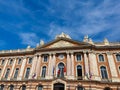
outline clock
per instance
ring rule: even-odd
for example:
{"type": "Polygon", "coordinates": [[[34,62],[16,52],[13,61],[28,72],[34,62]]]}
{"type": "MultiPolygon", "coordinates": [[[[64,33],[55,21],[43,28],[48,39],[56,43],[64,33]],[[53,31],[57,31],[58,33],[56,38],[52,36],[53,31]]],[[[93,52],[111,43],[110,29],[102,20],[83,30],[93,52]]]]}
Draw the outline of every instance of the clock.
{"type": "Polygon", "coordinates": [[[62,54],[61,54],[57,57],[61,60],[64,59],[65,56],[62,54]]]}

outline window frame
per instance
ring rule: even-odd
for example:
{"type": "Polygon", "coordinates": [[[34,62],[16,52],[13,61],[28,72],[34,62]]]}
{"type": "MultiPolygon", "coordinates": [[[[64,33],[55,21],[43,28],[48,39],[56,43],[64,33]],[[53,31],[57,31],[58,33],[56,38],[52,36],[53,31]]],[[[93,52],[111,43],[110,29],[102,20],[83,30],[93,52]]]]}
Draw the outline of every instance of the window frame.
{"type": "Polygon", "coordinates": [[[44,63],[48,62],[49,56],[47,55],[43,55],[42,58],[44,63]]]}
{"type": "Polygon", "coordinates": [[[120,54],[116,54],[115,57],[116,57],[116,61],[119,62],[120,62],[120,54]],[[118,56],[119,56],[119,57],[118,58],[118,56]]]}
{"type": "Polygon", "coordinates": [[[76,53],[75,56],[77,62],[83,61],[82,60],[82,54],[80,53],[76,53]],[[80,60],[79,61],[78,56],[80,56],[80,60]]]}
{"type": "Polygon", "coordinates": [[[42,67],[41,76],[43,78],[47,77],[46,76],[47,67],[45,66],[44,66],[42,67]],[[43,68],[45,67],[45,71],[43,68]],[[43,69],[44,70],[44,74],[43,71],[43,69]]]}
{"type": "Polygon", "coordinates": [[[10,73],[10,68],[7,68],[4,78],[7,79],[10,73]],[[8,72],[8,70],[9,70],[9,71],[8,72]]]}
{"type": "Polygon", "coordinates": [[[28,64],[32,64],[33,59],[34,58],[30,57],[28,59],[28,64]]]}
{"type": "Polygon", "coordinates": [[[106,66],[100,66],[100,69],[101,79],[108,79],[109,78],[108,71],[106,66]],[[105,68],[103,71],[101,69],[102,67],[105,68]],[[103,74],[104,72],[104,76],[103,74]],[[105,71],[106,71],[106,72],[105,73],[105,71]],[[105,76],[105,74],[106,74],[106,75],[105,76]],[[107,77],[106,78],[106,76],[107,76],[107,77]]]}
{"type": "Polygon", "coordinates": [[[12,77],[16,79],[18,77],[18,74],[19,74],[19,68],[16,68],[14,73],[14,77],[12,77]],[[17,71],[17,75],[15,75],[16,74],[16,70],[18,69],[18,71],[17,71]],[[16,77],[15,76],[16,76],[16,77]]]}
{"type": "Polygon", "coordinates": [[[100,54],[98,55],[98,60],[99,60],[99,62],[105,62],[105,56],[103,54],[100,54]],[[103,58],[101,59],[101,58],[103,58]],[[102,57],[101,56],[102,56],[102,57]]]}
{"type": "Polygon", "coordinates": [[[30,74],[30,69],[31,71],[30,67],[27,67],[26,70],[24,78],[27,79],[28,79],[30,74]],[[27,71],[29,68],[29,72],[27,71]],[[27,75],[27,73],[28,73],[28,74],[27,75]]]}
{"type": "Polygon", "coordinates": [[[18,60],[17,64],[20,65],[22,63],[22,59],[20,58],[18,58],[18,60]]]}

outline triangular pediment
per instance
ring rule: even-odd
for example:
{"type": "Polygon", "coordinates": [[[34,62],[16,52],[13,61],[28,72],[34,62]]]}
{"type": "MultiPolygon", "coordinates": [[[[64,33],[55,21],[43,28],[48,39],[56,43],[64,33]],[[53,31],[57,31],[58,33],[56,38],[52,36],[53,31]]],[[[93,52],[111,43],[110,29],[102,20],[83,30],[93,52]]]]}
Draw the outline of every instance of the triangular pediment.
{"type": "Polygon", "coordinates": [[[87,43],[82,42],[71,40],[73,39],[60,38],[58,39],[57,39],[53,41],[42,46],[39,48],[47,48],[45,49],[50,48],[66,48],[69,47],[67,48],[72,47],[77,47],[86,45],[90,45],[87,43]]]}

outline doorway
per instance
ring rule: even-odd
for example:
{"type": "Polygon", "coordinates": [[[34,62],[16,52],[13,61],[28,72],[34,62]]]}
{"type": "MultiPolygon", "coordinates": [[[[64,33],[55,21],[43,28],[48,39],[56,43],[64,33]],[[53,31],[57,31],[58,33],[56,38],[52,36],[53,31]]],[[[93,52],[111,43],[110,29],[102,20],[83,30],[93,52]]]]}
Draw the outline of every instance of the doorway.
{"type": "Polygon", "coordinates": [[[55,85],[54,83],[54,86],[53,90],[64,90],[65,86],[64,88],[64,84],[60,83],[56,83],[55,85]]]}

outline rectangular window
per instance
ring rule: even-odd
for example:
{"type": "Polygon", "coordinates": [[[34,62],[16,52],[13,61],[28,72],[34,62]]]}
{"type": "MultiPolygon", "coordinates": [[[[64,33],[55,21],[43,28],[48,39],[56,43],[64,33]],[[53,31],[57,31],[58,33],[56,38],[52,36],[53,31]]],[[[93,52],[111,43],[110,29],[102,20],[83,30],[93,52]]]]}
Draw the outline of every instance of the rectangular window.
{"type": "Polygon", "coordinates": [[[12,58],[9,63],[9,65],[12,65],[13,61],[12,58]]]}
{"type": "Polygon", "coordinates": [[[14,76],[14,78],[17,78],[19,70],[19,68],[16,68],[14,76]]]}
{"type": "Polygon", "coordinates": [[[27,68],[26,71],[25,78],[28,78],[30,73],[30,68],[27,68]]]}
{"type": "Polygon", "coordinates": [[[1,76],[1,71],[2,71],[0,68],[0,74],[1,76]]]}
{"type": "Polygon", "coordinates": [[[2,60],[1,65],[4,65],[5,61],[6,60],[2,60]]]}
{"type": "Polygon", "coordinates": [[[28,63],[31,64],[32,62],[32,58],[29,58],[29,59],[28,63]]]}
{"type": "Polygon", "coordinates": [[[18,62],[18,64],[21,64],[22,61],[19,57],[18,62]]]}
{"type": "Polygon", "coordinates": [[[48,61],[48,56],[46,54],[43,58],[45,63],[46,62],[48,61]]]}
{"type": "Polygon", "coordinates": [[[42,86],[38,86],[38,90],[42,90],[42,86]]]}
{"type": "Polygon", "coordinates": [[[104,62],[104,56],[103,55],[99,55],[99,60],[100,62],[104,62]]]}
{"type": "Polygon", "coordinates": [[[6,72],[5,77],[7,79],[10,72],[10,71],[9,67],[6,72]]]}
{"type": "Polygon", "coordinates": [[[120,61],[120,55],[118,54],[116,55],[117,61],[120,61]]]}
{"type": "Polygon", "coordinates": [[[78,54],[76,56],[77,61],[81,61],[81,56],[82,55],[78,54]]]}

